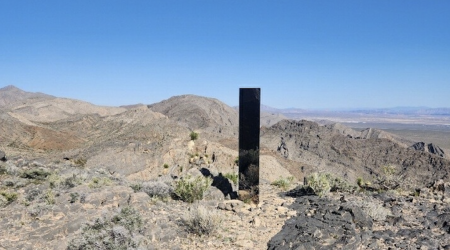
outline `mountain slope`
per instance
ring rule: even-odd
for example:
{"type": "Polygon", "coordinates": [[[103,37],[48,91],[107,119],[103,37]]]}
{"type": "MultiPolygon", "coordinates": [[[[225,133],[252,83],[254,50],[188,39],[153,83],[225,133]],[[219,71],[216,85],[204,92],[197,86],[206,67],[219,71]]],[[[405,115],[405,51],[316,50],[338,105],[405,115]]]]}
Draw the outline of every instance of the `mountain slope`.
{"type": "Polygon", "coordinates": [[[333,173],[349,180],[354,183],[358,177],[362,177],[372,179],[382,174],[382,167],[388,165],[395,165],[400,174],[404,174],[413,181],[422,185],[428,185],[439,179],[450,180],[450,161],[439,156],[405,147],[394,141],[384,138],[353,138],[345,135],[332,127],[320,126],[316,123],[303,120],[302,121],[284,120],[262,131],[261,143],[288,159],[307,163],[316,167],[316,171],[324,171],[333,173]]]}
{"type": "Polygon", "coordinates": [[[203,97],[192,95],[182,95],[173,97],[158,103],[147,106],[152,110],[161,113],[167,116],[171,119],[185,126],[191,130],[202,130],[211,133],[230,135],[236,135],[238,126],[238,112],[225,104],[216,99],[203,97]]]}

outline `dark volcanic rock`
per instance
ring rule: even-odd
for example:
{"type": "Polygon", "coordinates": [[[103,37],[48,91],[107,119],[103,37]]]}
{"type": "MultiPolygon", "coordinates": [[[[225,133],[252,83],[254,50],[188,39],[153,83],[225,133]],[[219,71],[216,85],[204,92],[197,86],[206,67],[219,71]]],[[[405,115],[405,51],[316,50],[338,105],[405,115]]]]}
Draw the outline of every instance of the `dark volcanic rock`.
{"type": "Polygon", "coordinates": [[[347,202],[332,197],[322,199],[316,196],[309,196],[299,190],[289,193],[294,196],[299,195],[297,199],[290,207],[297,211],[297,216],[290,219],[286,222],[281,231],[270,240],[267,248],[271,250],[280,249],[423,249],[445,249],[450,242],[450,209],[447,202],[432,202],[428,199],[421,197],[398,196],[382,194],[364,195],[346,195],[347,202]],[[399,210],[400,212],[387,213],[384,219],[380,219],[380,214],[392,210],[399,210]]]}
{"type": "Polygon", "coordinates": [[[432,143],[426,144],[423,142],[418,142],[414,144],[410,147],[412,148],[419,151],[428,152],[432,154],[437,155],[441,157],[445,157],[445,153],[439,146],[435,145],[432,143]]]}
{"type": "Polygon", "coordinates": [[[0,150],[0,161],[6,161],[6,156],[5,152],[4,152],[0,150]]]}
{"type": "Polygon", "coordinates": [[[287,221],[281,232],[274,236],[268,244],[268,249],[355,249],[368,239],[368,237],[363,237],[362,232],[369,231],[372,227],[372,220],[362,212],[360,208],[343,204],[342,206],[325,199],[319,199],[315,196],[304,196],[299,198],[292,206],[298,211],[298,216],[287,221]]]}

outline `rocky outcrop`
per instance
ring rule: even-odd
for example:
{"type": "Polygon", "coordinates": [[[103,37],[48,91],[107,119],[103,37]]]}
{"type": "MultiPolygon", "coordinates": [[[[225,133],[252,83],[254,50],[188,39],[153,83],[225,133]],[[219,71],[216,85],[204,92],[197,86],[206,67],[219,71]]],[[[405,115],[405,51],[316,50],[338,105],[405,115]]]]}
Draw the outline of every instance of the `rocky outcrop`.
{"type": "Polygon", "coordinates": [[[423,188],[418,196],[403,196],[392,193],[362,195],[354,194],[342,194],[336,197],[322,198],[313,195],[303,194],[289,207],[296,211],[298,215],[286,221],[282,230],[269,241],[268,248],[272,250],[287,249],[423,249],[450,249],[450,210],[447,202],[441,199],[442,193],[433,191],[434,189],[423,188]]]}
{"type": "Polygon", "coordinates": [[[426,144],[423,142],[418,142],[414,144],[410,147],[413,148],[415,150],[426,152],[442,157],[444,157],[446,156],[444,151],[438,146],[433,144],[433,143],[426,144]]]}

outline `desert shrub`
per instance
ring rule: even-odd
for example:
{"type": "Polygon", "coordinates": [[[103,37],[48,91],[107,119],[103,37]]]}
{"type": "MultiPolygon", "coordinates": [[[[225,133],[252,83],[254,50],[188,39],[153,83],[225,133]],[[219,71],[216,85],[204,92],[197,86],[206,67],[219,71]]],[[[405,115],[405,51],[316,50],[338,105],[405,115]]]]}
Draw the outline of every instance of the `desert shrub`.
{"type": "Polygon", "coordinates": [[[271,183],[271,185],[275,186],[284,190],[287,190],[291,185],[294,179],[291,175],[290,177],[286,178],[281,178],[281,177],[277,180],[271,183]]]}
{"type": "Polygon", "coordinates": [[[396,167],[397,166],[392,165],[382,166],[382,172],[377,178],[375,182],[375,183],[379,188],[381,190],[395,190],[401,187],[407,186],[409,186],[405,184],[406,180],[404,175],[398,173],[396,167]]]}
{"type": "Polygon", "coordinates": [[[326,175],[324,174],[313,173],[307,177],[307,184],[314,192],[314,193],[320,197],[322,197],[331,191],[331,187],[330,183],[326,175]]]}
{"type": "Polygon", "coordinates": [[[79,166],[81,167],[85,167],[86,163],[87,163],[87,159],[83,158],[79,158],[75,160],[74,159],[74,163],[79,166]]]}
{"type": "Polygon", "coordinates": [[[104,186],[108,186],[111,185],[112,182],[111,179],[110,179],[106,177],[96,177],[92,178],[88,186],[91,188],[99,188],[104,186]]]}
{"type": "Polygon", "coordinates": [[[168,170],[169,166],[168,164],[164,164],[163,166],[166,170],[167,168],[168,170]]]}
{"type": "Polygon", "coordinates": [[[2,175],[7,174],[7,170],[6,166],[0,165],[0,175],[2,175]]]}
{"type": "Polygon", "coordinates": [[[199,235],[210,235],[214,233],[219,227],[222,221],[221,217],[217,210],[208,209],[203,206],[193,206],[184,218],[182,218],[182,222],[186,228],[187,232],[199,235]]]}
{"type": "Polygon", "coordinates": [[[330,192],[334,192],[338,191],[343,192],[353,192],[356,190],[356,186],[351,185],[346,181],[332,175],[328,173],[313,173],[306,178],[307,182],[307,186],[309,186],[314,192],[316,194],[321,197],[325,195],[330,192]]]}
{"type": "Polygon", "coordinates": [[[75,187],[76,185],[81,183],[81,181],[74,175],[66,178],[62,177],[56,173],[53,173],[47,177],[48,182],[49,180],[50,188],[55,189],[61,188],[65,188],[69,189],[75,187]]]}
{"type": "Polygon", "coordinates": [[[158,198],[165,199],[169,198],[172,194],[173,192],[173,188],[167,184],[163,182],[158,180],[159,181],[150,181],[142,183],[142,187],[141,187],[140,191],[147,193],[150,197],[154,197],[158,198]]]}
{"type": "Polygon", "coordinates": [[[97,219],[91,224],[84,226],[80,235],[71,240],[68,245],[68,250],[95,249],[133,249],[139,247],[140,243],[137,236],[142,229],[142,220],[140,214],[133,208],[129,207],[125,207],[117,214],[111,217],[105,216],[97,219]]]}
{"type": "Polygon", "coordinates": [[[195,178],[189,177],[181,179],[175,183],[175,188],[174,193],[175,197],[186,202],[192,203],[196,200],[201,200],[206,190],[211,186],[212,182],[211,178],[207,177],[199,176],[195,178]]]}
{"type": "Polygon", "coordinates": [[[194,132],[193,130],[190,134],[190,139],[193,140],[197,140],[198,138],[198,133],[194,132]]]}
{"type": "Polygon", "coordinates": [[[80,195],[76,192],[74,193],[70,193],[70,198],[69,202],[71,203],[75,203],[79,197],[80,195]]]}
{"type": "Polygon", "coordinates": [[[237,185],[238,183],[239,175],[235,173],[227,173],[222,176],[228,179],[233,182],[234,185],[237,185]]]}
{"type": "Polygon", "coordinates": [[[35,169],[31,169],[23,171],[20,175],[21,178],[33,179],[40,180],[45,180],[51,173],[48,171],[44,169],[40,168],[33,168],[35,169]]]}
{"type": "Polygon", "coordinates": [[[6,164],[6,173],[13,176],[17,176],[19,173],[20,172],[18,167],[13,164],[6,164]]]}
{"type": "Polygon", "coordinates": [[[44,195],[44,198],[47,203],[47,204],[51,205],[56,203],[55,197],[55,193],[50,189],[49,190],[48,189],[44,195]]]}
{"type": "Polygon", "coordinates": [[[133,190],[135,192],[140,192],[142,188],[142,183],[138,182],[136,182],[131,184],[130,185],[130,186],[133,190]]]}
{"type": "Polygon", "coordinates": [[[326,174],[326,178],[329,180],[331,188],[330,189],[331,192],[337,192],[335,191],[346,192],[354,192],[356,189],[357,188],[353,185],[352,185],[346,181],[338,177],[334,176],[330,174],[326,174]]]}
{"type": "Polygon", "coordinates": [[[357,185],[360,187],[364,187],[365,185],[365,183],[362,177],[358,177],[357,180],[357,185]]]}
{"type": "Polygon", "coordinates": [[[3,205],[7,205],[11,203],[16,200],[17,200],[18,196],[18,194],[13,192],[4,191],[0,191],[0,196],[2,196],[5,201],[5,204],[3,205]]]}

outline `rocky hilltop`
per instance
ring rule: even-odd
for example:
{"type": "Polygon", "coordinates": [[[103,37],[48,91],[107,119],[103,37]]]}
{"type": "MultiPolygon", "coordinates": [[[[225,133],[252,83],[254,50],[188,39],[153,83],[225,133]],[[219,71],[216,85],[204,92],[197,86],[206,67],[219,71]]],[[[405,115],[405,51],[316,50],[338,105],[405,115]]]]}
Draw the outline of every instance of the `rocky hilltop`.
{"type": "Polygon", "coordinates": [[[201,97],[193,95],[183,95],[170,98],[161,102],[147,106],[152,110],[163,114],[167,116],[171,119],[187,127],[191,130],[196,130],[200,129],[215,134],[219,134],[236,135],[238,126],[238,114],[235,110],[216,99],[201,97]]]}
{"type": "Polygon", "coordinates": [[[0,249],[289,249],[422,249],[450,249],[449,235],[450,163],[438,146],[411,142],[383,131],[368,129],[357,131],[338,124],[321,125],[308,121],[283,120],[282,116],[270,113],[262,114],[260,172],[261,204],[253,204],[235,200],[237,173],[238,111],[215,99],[190,95],[178,96],[150,105],[139,104],[120,107],[102,107],[81,101],[28,92],[9,86],[0,90],[0,245],[0,249]],[[196,184],[196,196],[185,189],[196,184]]]}

